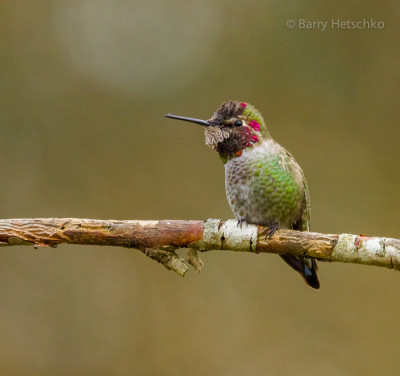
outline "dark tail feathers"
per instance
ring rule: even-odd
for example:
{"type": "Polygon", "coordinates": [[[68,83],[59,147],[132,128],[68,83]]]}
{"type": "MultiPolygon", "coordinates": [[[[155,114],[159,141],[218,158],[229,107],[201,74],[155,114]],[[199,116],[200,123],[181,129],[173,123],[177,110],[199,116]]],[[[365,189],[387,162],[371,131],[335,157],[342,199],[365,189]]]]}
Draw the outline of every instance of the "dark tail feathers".
{"type": "Polygon", "coordinates": [[[318,268],[315,259],[304,257],[297,257],[287,254],[280,254],[281,258],[290,266],[295,270],[301,274],[307,284],[311,287],[315,289],[320,289],[320,284],[317,273],[318,268]]]}

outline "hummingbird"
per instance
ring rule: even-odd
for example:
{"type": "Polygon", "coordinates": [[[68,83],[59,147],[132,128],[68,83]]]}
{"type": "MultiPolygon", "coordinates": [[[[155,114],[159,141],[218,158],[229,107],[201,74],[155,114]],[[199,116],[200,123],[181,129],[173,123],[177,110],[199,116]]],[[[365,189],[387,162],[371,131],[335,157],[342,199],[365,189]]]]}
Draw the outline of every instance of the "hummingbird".
{"type": "MultiPolygon", "coordinates": [[[[225,181],[226,195],[231,208],[240,226],[243,222],[267,227],[266,237],[271,237],[277,229],[290,229],[302,231],[310,231],[310,199],[308,186],[302,169],[291,154],[271,137],[261,113],[254,107],[247,102],[233,101],[227,101],[221,105],[209,120],[167,114],[166,117],[202,125],[205,132],[205,143],[218,153],[225,167],[225,181]]],[[[280,257],[303,277],[306,283],[313,288],[319,289],[320,285],[317,273],[317,264],[315,259],[301,256],[297,257],[289,254],[281,254],[280,257]]]]}

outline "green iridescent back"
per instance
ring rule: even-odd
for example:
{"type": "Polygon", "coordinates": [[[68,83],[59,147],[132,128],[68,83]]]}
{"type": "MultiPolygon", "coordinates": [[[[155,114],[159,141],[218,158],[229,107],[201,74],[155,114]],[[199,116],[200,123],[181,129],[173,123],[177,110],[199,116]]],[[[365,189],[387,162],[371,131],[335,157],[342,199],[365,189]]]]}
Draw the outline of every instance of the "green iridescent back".
{"type": "Polygon", "coordinates": [[[253,148],[246,150],[240,158],[232,159],[225,164],[226,176],[226,190],[229,202],[236,216],[248,222],[263,225],[271,225],[278,223],[281,228],[295,228],[301,230],[307,230],[309,226],[309,220],[310,216],[308,190],[302,170],[290,154],[282,147],[271,139],[267,139],[253,148]]]}

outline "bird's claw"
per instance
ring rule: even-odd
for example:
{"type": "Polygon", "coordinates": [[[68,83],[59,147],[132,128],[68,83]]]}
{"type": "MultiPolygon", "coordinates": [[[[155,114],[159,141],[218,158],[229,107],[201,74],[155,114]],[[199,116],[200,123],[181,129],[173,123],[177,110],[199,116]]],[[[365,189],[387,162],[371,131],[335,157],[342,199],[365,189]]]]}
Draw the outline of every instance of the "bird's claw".
{"type": "Polygon", "coordinates": [[[262,234],[265,235],[265,240],[266,240],[272,237],[279,228],[279,225],[277,223],[268,227],[264,230],[262,234]]]}
{"type": "Polygon", "coordinates": [[[242,229],[242,225],[243,223],[247,223],[245,219],[241,218],[238,219],[237,228],[238,226],[241,230],[242,229]]]}

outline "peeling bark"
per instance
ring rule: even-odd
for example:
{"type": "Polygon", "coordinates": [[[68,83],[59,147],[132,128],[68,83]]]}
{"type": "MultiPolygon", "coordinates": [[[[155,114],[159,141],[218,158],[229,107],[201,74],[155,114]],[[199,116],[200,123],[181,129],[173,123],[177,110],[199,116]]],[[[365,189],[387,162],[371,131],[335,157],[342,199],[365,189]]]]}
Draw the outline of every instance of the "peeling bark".
{"type": "Polygon", "coordinates": [[[225,250],[258,253],[285,253],[312,257],[322,261],[346,262],[380,266],[400,270],[400,240],[387,238],[370,237],[347,234],[326,234],[311,232],[302,232],[290,230],[278,230],[271,238],[265,239],[264,227],[244,224],[238,225],[237,220],[222,221],[218,219],[210,219],[206,221],[163,220],[147,221],[135,221],[101,220],[67,218],[9,219],[0,220],[0,246],[31,245],[38,247],[55,247],[61,243],[117,246],[137,249],[165,266],[183,276],[187,270],[187,266],[183,259],[174,251],[179,248],[190,248],[189,261],[198,272],[204,265],[195,251],[225,250]]]}

